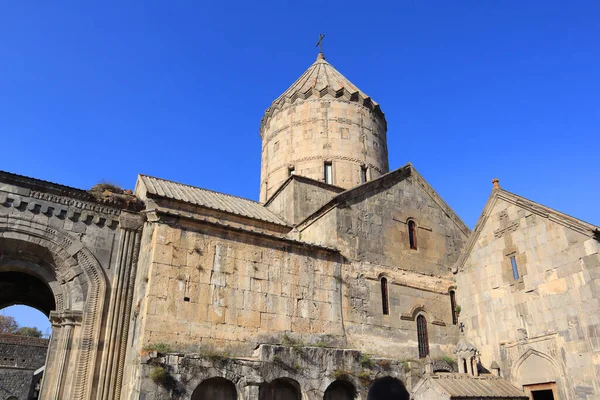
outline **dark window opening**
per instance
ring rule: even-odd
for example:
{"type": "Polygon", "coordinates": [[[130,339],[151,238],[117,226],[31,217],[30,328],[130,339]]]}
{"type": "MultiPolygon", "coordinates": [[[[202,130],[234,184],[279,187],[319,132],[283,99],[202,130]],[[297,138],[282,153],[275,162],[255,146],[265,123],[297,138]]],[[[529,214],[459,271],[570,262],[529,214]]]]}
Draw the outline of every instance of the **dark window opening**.
{"type": "Polygon", "coordinates": [[[330,162],[325,162],[324,165],[324,179],[325,183],[330,184],[332,184],[333,181],[332,176],[332,163],[330,162]]]}
{"type": "Polygon", "coordinates": [[[367,182],[367,166],[361,166],[361,183],[363,183],[367,182]]]}
{"type": "Polygon", "coordinates": [[[536,400],[554,400],[553,391],[550,389],[546,390],[540,390],[532,391],[533,399],[536,400]]]}
{"type": "Polygon", "coordinates": [[[184,302],[189,302],[190,300],[190,298],[186,296],[185,298],[184,296],[184,302]]]}
{"type": "Polygon", "coordinates": [[[288,170],[288,175],[290,176],[295,175],[295,167],[289,167],[288,170]]]}
{"type": "Polygon", "coordinates": [[[387,280],[384,276],[382,279],[381,277],[381,285],[382,305],[382,310],[384,315],[389,315],[389,308],[388,293],[388,289],[387,280]]]}
{"type": "Polygon", "coordinates": [[[458,321],[458,317],[456,307],[456,303],[455,292],[450,290],[451,313],[452,311],[452,321],[453,325],[457,325],[458,321]]]}
{"type": "Polygon", "coordinates": [[[514,279],[519,279],[519,273],[518,268],[515,257],[514,256],[510,257],[510,258],[512,269],[514,279]]]}
{"type": "Polygon", "coordinates": [[[419,354],[419,358],[426,358],[429,354],[428,336],[427,329],[427,323],[425,318],[422,314],[417,317],[417,330],[418,340],[419,354]]]}
{"type": "Polygon", "coordinates": [[[410,248],[416,251],[417,247],[416,229],[416,225],[413,220],[409,220],[408,222],[409,240],[410,248]]]}

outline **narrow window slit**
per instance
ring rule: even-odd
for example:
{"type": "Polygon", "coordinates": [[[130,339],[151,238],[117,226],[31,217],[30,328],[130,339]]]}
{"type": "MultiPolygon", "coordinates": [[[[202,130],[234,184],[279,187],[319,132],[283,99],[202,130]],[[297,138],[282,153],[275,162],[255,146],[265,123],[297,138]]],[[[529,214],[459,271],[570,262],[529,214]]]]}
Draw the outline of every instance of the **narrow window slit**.
{"type": "Polygon", "coordinates": [[[381,285],[382,305],[382,310],[384,315],[389,315],[389,310],[388,291],[388,287],[387,280],[384,276],[381,279],[381,285]]]}
{"type": "Polygon", "coordinates": [[[413,220],[409,220],[408,223],[409,239],[410,249],[416,250],[417,248],[416,226],[416,225],[413,220]]]}

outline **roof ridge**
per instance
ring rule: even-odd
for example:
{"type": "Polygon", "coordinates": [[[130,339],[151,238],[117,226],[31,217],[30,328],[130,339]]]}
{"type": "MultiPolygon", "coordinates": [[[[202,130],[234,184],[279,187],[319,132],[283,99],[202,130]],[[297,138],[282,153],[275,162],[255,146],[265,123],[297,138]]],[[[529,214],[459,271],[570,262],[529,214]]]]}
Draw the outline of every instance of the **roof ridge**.
{"type": "Polygon", "coordinates": [[[168,182],[195,189],[203,190],[204,191],[226,196],[243,200],[262,206],[262,203],[257,201],[239,196],[204,188],[183,183],[176,181],[171,180],[157,177],[145,174],[139,174],[139,176],[144,177],[150,178],[166,182],[168,182]]]}
{"type": "Polygon", "coordinates": [[[498,188],[499,193],[504,193],[510,196],[512,196],[522,200],[536,206],[568,218],[574,220],[574,221],[583,225],[587,225],[591,229],[600,230],[600,226],[598,226],[571,215],[563,212],[551,207],[542,204],[533,200],[529,199],[525,197],[501,188],[498,188]]]}
{"type": "Polygon", "coordinates": [[[453,273],[457,273],[463,267],[488,219],[491,211],[495,205],[498,199],[512,203],[520,207],[528,209],[537,214],[541,213],[539,209],[547,214],[544,218],[547,218],[554,222],[565,226],[564,221],[550,218],[551,214],[555,214],[578,225],[580,229],[575,229],[575,226],[568,227],[579,232],[582,234],[591,233],[591,237],[595,237],[600,230],[600,227],[587,222],[575,217],[539,203],[501,188],[494,188],[488,198],[472,232],[463,249],[459,258],[452,269],[453,273]],[[517,204],[518,200],[526,204],[517,204]]]}

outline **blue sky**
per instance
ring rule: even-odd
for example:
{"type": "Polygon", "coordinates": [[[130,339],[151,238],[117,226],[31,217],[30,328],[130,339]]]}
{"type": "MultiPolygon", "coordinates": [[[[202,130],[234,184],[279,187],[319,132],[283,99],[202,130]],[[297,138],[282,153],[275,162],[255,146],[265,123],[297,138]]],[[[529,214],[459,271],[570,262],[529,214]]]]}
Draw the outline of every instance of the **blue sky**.
{"type": "MultiPolygon", "coordinates": [[[[392,170],[410,161],[467,224],[473,227],[490,192],[492,178],[499,177],[504,188],[597,225],[600,224],[599,190],[600,104],[600,3],[593,1],[401,1],[358,2],[349,1],[205,2],[190,1],[82,2],[3,2],[0,8],[0,126],[2,149],[0,169],[85,189],[104,179],[133,189],[138,172],[258,200],[260,161],[259,123],[265,109],[316,59],[318,33],[325,33],[324,52],[329,62],[382,106],[388,122],[388,145],[392,170]]],[[[15,314],[27,324],[30,318],[20,311],[15,314]]]]}

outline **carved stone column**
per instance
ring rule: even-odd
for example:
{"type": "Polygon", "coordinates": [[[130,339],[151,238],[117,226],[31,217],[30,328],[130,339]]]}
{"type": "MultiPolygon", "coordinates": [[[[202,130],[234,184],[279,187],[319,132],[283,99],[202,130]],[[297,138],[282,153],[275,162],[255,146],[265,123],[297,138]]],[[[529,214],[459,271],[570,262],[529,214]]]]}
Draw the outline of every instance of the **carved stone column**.
{"type": "Polygon", "coordinates": [[[143,224],[143,216],[126,212],[122,212],[119,218],[120,232],[120,238],[116,263],[113,279],[108,314],[106,334],[104,344],[103,355],[97,400],[115,400],[119,398],[123,372],[134,285],[143,224]]]}
{"type": "MultiPolygon", "coordinates": [[[[66,375],[73,372],[68,368],[69,362],[69,358],[72,356],[74,329],[81,325],[83,312],[79,311],[66,310],[61,312],[50,311],[50,320],[52,324],[53,332],[53,336],[56,335],[57,340],[51,344],[52,348],[49,348],[46,363],[48,366],[51,355],[54,357],[52,363],[56,366],[53,370],[54,374],[49,376],[45,373],[43,379],[39,396],[40,399],[58,399],[67,397],[64,386],[67,379],[66,375]]],[[[74,351],[78,351],[75,347],[74,351]]]]}

